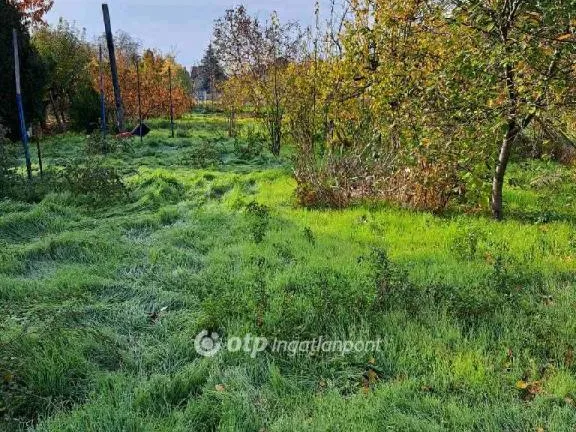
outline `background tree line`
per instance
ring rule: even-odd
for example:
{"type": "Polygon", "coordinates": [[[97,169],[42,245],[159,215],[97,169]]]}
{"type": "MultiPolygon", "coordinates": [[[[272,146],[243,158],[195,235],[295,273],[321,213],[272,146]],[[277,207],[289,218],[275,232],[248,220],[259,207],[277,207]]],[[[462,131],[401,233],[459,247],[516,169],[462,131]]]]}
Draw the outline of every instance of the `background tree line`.
{"type": "MultiPolygon", "coordinates": [[[[27,122],[40,124],[45,129],[90,131],[98,127],[100,120],[99,95],[99,45],[106,47],[102,40],[89,42],[84,31],[63,20],[53,26],[42,24],[42,16],[52,6],[52,1],[42,0],[0,0],[0,43],[1,47],[0,78],[4,84],[0,90],[1,94],[0,118],[12,139],[18,139],[18,127],[15,104],[14,73],[14,60],[12,50],[12,27],[18,30],[20,43],[24,105],[27,122]]],[[[172,56],[148,49],[144,50],[127,34],[118,31],[115,37],[121,87],[127,116],[134,120],[138,115],[137,103],[136,62],[140,65],[143,113],[144,117],[155,116],[167,116],[169,112],[169,93],[168,70],[173,74],[173,90],[174,112],[178,116],[190,109],[192,104],[190,80],[185,68],[177,64],[172,56]]],[[[104,47],[104,84],[108,112],[112,115],[114,108],[107,52],[104,47]]]]}

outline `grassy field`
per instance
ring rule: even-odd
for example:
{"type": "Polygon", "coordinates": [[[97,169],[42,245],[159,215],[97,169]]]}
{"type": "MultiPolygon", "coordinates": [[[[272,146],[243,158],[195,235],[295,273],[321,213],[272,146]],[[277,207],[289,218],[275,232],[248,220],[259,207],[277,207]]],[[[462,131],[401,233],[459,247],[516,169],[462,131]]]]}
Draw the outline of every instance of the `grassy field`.
{"type": "MultiPolygon", "coordinates": [[[[516,163],[510,173],[506,199],[510,217],[502,224],[481,215],[456,212],[441,217],[375,204],[340,211],[297,208],[289,161],[251,153],[226,137],[223,117],[194,114],[179,123],[176,139],[169,139],[166,121],[150,122],[155,131],[141,143],[134,141],[131,149],[109,155],[101,162],[120,171],[129,193],[106,201],[64,190],[48,194],[39,204],[0,200],[0,423],[0,430],[79,431],[537,431],[576,431],[576,189],[574,172],[549,162],[516,163]],[[204,329],[218,332],[224,339],[249,334],[285,340],[309,340],[320,336],[335,340],[382,340],[380,350],[370,352],[303,354],[293,356],[268,350],[256,356],[223,350],[211,358],[199,356],[194,347],[195,336],[204,329]]],[[[67,134],[45,142],[45,166],[58,167],[83,153],[85,137],[67,134]]]]}

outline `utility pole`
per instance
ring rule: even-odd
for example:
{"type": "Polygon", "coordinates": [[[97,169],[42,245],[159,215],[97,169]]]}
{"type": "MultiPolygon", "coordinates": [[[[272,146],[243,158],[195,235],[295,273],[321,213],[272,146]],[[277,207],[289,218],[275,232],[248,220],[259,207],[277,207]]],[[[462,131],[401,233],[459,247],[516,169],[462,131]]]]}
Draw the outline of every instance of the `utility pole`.
{"type": "Polygon", "coordinates": [[[115,98],[117,121],[117,125],[119,132],[124,132],[124,116],[121,93],[118,79],[118,75],[115,54],[114,42],[111,27],[109,9],[107,4],[102,4],[107,44],[109,55],[109,59],[115,98]]]}
{"type": "Polygon", "coordinates": [[[103,137],[105,137],[107,130],[106,112],[105,95],[104,83],[103,68],[103,52],[102,47],[103,46],[99,45],[99,79],[100,93],[101,115],[101,132],[103,137]]]}
{"type": "Polygon", "coordinates": [[[170,105],[170,113],[171,133],[171,137],[174,138],[174,111],[173,106],[172,85],[172,71],[170,66],[169,68],[169,85],[170,105]]]}
{"type": "Polygon", "coordinates": [[[16,97],[22,142],[23,144],[27,170],[28,179],[32,181],[32,171],[27,129],[26,128],[23,103],[21,91],[20,68],[18,37],[16,29],[13,29],[13,41],[14,55],[15,73],[16,93],[16,97]]]}

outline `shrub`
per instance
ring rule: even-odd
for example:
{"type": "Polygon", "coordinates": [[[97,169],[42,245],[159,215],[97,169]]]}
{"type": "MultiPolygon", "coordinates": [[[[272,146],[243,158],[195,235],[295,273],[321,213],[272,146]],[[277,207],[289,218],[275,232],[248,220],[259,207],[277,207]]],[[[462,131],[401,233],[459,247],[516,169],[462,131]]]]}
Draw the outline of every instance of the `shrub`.
{"type": "Polygon", "coordinates": [[[222,150],[219,143],[212,141],[205,141],[189,149],[183,157],[183,163],[194,168],[204,168],[221,164],[222,150]]]}
{"type": "Polygon", "coordinates": [[[103,136],[100,131],[96,131],[87,136],[85,146],[86,153],[90,155],[100,155],[112,153],[120,151],[127,151],[131,149],[130,144],[128,140],[121,140],[109,135],[103,136]]]}
{"type": "Polygon", "coordinates": [[[269,208],[266,206],[252,201],[246,208],[249,223],[249,227],[253,238],[256,243],[261,243],[266,235],[269,226],[270,212],[269,208]]]}
{"type": "Polygon", "coordinates": [[[57,182],[60,189],[67,190],[76,195],[81,195],[90,196],[96,198],[100,201],[108,201],[122,198],[126,196],[128,191],[122,180],[120,175],[115,168],[103,166],[101,162],[98,158],[90,158],[83,160],[79,160],[73,161],[65,166],[63,170],[59,172],[57,182]]]}
{"type": "Polygon", "coordinates": [[[0,195],[7,195],[9,191],[12,187],[15,181],[15,174],[14,170],[16,163],[16,159],[14,149],[9,140],[6,137],[7,131],[0,123],[0,195]]]}
{"type": "Polygon", "coordinates": [[[234,151],[238,158],[245,160],[254,159],[262,153],[267,139],[264,133],[259,129],[252,125],[248,125],[243,127],[239,134],[234,138],[234,151]]]}

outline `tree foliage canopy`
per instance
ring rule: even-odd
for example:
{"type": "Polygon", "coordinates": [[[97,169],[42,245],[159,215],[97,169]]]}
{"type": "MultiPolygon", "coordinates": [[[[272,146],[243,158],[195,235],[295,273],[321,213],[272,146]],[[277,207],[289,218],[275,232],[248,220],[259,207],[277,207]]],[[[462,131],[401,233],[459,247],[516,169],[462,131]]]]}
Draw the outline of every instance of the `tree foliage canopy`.
{"type": "MultiPolygon", "coordinates": [[[[133,119],[138,118],[137,74],[136,63],[139,63],[140,70],[142,113],[144,118],[165,116],[169,114],[170,101],[169,88],[169,70],[172,70],[172,97],[175,115],[180,116],[189,110],[193,103],[187,80],[182,79],[186,74],[182,66],[176,63],[175,58],[147,48],[140,56],[140,47],[127,34],[121,34],[117,37],[116,50],[116,57],[120,84],[126,116],[133,119]]],[[[104,84],[106,100],[109,107],[114,107],[114,94],[108,65],[104,65],[104,84]]],[[[91,66],[91,72],[94,88],[99,88],[99,69],[97,56],[94,55],[91,66]]]]}
{"type": "MultiPolygon", "coordinates": [[[[576,4],[573,0],[535,1],[511,0],[452,0],[446,1],[350,0],[345,15],[330,19],[331,27],[310,36],[305,52],[285,70],[287,95],[285,123],[298,148],[296,172],[301,200],[307,204],[346,205],[352,198],[381,197],[417,207],[438,210],[464,196],[471,202],[489,201],[495,218],[502,218],[502,193],[507,165],[518,140],[534,120],[560,114],[574,109],[576,49],[576,4]]],[[[236,26],[228,26],[227,33],[255,25],[235,12],[236,26]]],[[[236,50],[248,65],[255,56],[250,49],[244,52],[236,50]]]]}
{"type": "Polygon", "coordinates": [[[44,16],[52,7],[54,3],[54,0],[9,0],[9,4],[10,3],[15,6],[22,15],[27,23],[34,25],[43,24],[43,20],[44,16]]]}

